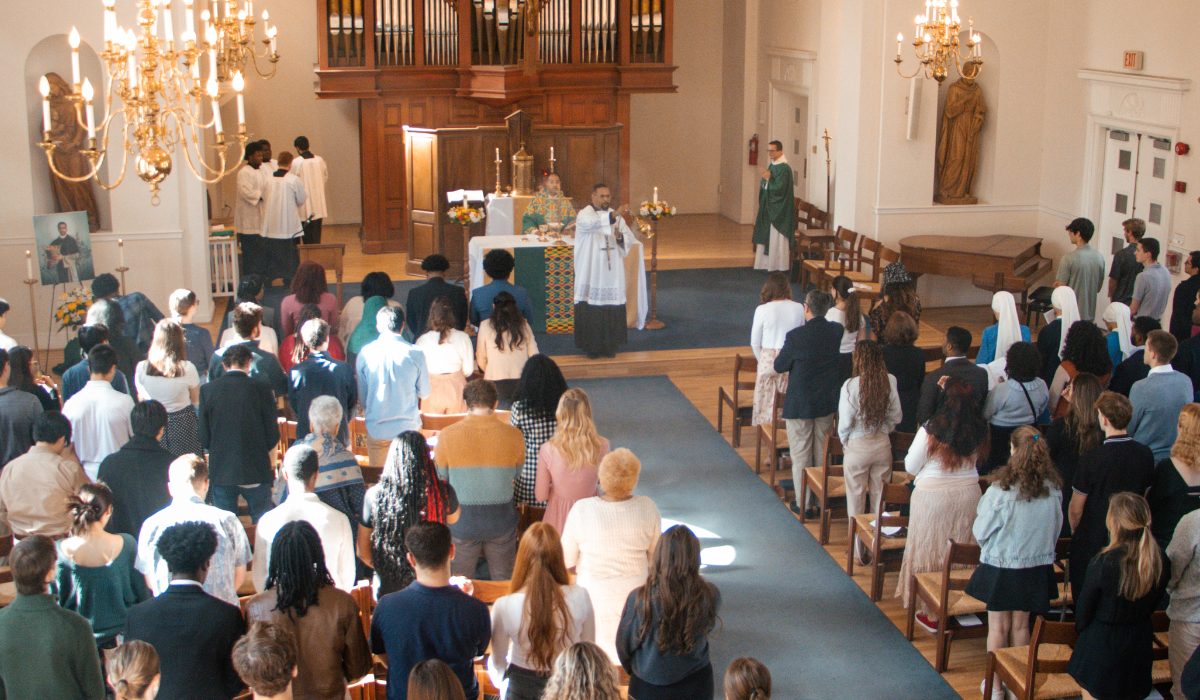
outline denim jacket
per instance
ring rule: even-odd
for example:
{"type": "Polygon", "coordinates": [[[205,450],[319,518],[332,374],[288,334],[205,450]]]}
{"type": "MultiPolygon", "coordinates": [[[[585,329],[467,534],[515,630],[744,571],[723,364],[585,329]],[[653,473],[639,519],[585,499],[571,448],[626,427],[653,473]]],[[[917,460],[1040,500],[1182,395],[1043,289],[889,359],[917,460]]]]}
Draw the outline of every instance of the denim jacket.
{"type": "Polygon", "coordinates": [[[1021,498],[1019,488],[1015,484],[1007,491],[994,484],[986,490],[979,503],[972,533],[981,547],[981,563],[1000,568],[1019,569],[1052,564],[1055,559],[1057,539],[1062,525],[1061,490],[1051,485],[1048,496],[1027,501],[1021,498]]]}

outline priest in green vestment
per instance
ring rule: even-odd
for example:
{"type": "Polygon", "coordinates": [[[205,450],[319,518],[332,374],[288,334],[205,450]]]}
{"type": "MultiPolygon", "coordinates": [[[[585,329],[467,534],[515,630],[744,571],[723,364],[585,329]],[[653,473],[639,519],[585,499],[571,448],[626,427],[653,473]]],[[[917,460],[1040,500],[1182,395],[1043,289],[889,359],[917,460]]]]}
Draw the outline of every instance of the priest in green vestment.
{"type": "Polygon", "coordinates": [[[790,253],[796,227],[796,214],[794,198],[793,173],[782,152],[781,141],[770,141],[768,148],[770,163],[767,168],[760,168],[761,181],[759,195],[759,207],[752,239],[755,249],[754,268],[772,271],[790,271],[790,253]]]}
{"type": "Polygon", "coordinates": [[[550,173],[544,180],[542,189],[536,194],[523,215],[521,231],[526,232],[541,225],[555,221],[562,224],[565,229],[576,219],[576,213],[571,200],[562,194],[560,177],[554,173],[550,173]]]}

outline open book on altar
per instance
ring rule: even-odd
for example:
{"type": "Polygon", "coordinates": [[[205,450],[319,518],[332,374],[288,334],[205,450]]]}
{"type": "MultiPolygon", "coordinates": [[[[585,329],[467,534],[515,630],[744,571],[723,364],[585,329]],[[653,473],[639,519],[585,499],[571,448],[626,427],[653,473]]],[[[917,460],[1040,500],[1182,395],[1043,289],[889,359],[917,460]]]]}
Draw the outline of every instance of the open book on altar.
{"type": "Polygon", "coordinates": [[[460,190],[448,191],[446,194],[448,203],[453,204],[461,203],[465,197],[470,202],[477,202],[482,203],[486,201],[483,190],[470,190],[458,189],[460,190]]]}

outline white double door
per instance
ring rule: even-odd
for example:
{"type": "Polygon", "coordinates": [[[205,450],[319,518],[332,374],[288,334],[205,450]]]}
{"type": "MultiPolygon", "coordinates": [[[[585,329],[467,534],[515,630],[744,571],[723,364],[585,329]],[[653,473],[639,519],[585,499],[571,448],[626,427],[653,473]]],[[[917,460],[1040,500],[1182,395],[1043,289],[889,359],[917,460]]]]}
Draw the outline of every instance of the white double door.
{"type": "Polygon", "coordinates": [[[1173,144],[1170,140],[1132,131],[1109,129],[1107,133],[1100,214],[1097,237],[1092,246],[1102,252],[1111,260],[1111,255],[1124,246],[1123,221],[1132,218],[1142,219],[1146,224],[1146,237],[1156,238],[1161,246],[1160,261],[1165,263],[1168,247],[1172,245],[1171,230],[1174,179],[1176,166],[1173,144]]]}

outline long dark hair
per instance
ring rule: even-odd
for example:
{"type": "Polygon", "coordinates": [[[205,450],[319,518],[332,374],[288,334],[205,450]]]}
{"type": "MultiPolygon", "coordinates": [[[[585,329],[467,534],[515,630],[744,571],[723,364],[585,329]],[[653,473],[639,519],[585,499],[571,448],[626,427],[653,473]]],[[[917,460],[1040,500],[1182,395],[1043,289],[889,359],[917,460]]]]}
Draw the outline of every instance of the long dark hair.
{"type": "Polygon", "coordinates": [[[437,297],[432,301],[426,322],[426,331],[439,333],[439,344],[445,343],[449,340],[451,333],[456,327],[456,319],[451,302],[448,297],[443,295],[437,297]]]}
{"type": "Polygon", "coordinates": [[[986,451],[989,434],[989,426],[981,410],[980,401],[969,384],[961,379],[951,376],[946,382],[944,389],[944,402],[926,425],[926,431],[931,439],[929,452],[931,456],[940,459],[946,469],[952,471],[961,463],[986,451]]]}
{"type": "Polygon", "coordinates": [[[568,390],[568,385],[558,365],[546,354],[537,354],[527,359],[523,367],[515,400],[520,402],[523,408],[536,418],[552,421],[556,420],[557,407],[562,395],[568,390]]]}
{"type": "Polygon", "coordinates": [[[493,312],[490,318],[496,334],[496,344],[499,350],[503,352],[506,345],[504,337],[508,336],[508,345],[511,350],[518,350],[526,341],[524,329],[527,324],[516,303],[515,297],[510,292],[501,292],[495,296],[493,304],[493,312]]]}
{"type": "Polygon", "coordinates": [[[1095,406],[1096,401],[1104,390],[1103,385],[1095,375],[1085,372],[1079,372],[1071,382],[1071,397],[1067,414],[1064,419],[1068,433],[1074,443],[1078,455],[1086,454],[1099,445],[1104,440],[1104,433],[1100,427],[1095,406]]]}
{"type": "Polygon", "coordinates": [[[382,581],[397,581],[401,587],[407,586],[414,578],[414,573],[406,559],[407,549],[403,540],[408,528],[424,519],[445,522],[447,493],[437,478],[425,439],[418,431],[404,431],[392,441],[379,483],[379,496],[373,516],[374,528],[371,536],[373,563],[382,581]]]}
{"type": "Polygon", "coordinates": [[[1099,377],[1111,374],[1113,368],[1104,333],[1091,321],[1077,321],[1068,328],[1062,354],[1063,361],[1070,361],[1078,371],[1091,373],[1099,377]]]}
{"type": "Polygon", "coordinates": [[[321,309],[315,303],[306,303],[299,311],[295,325],[293,347],[291,360],[293,364],[298,364],[306,361],[312,350],[304,343],[301,333],[301,329],[308,320],[321,319],[323,315],[321,309]]]}
{"type": "Polygon", "coordinates": [[[891,389],[888,373],[881,347],[876,341],[864,340],[856,343],[852,356],[853,364],[853,376],[859,377],[859,410],[855,418],[868,433],[878,432],[887,420],[890,404],[891,389]]]}
{"type": "Polygon", "coordinates": [[[715,626],[717,619],[717,597],[715,589],[700,576],[700,542],[685,525],[675,525],[663,533],[654,550],[650,564],[647,582],[637,593],[636,603],[641,622],[637,635],[639,642],[645,639],[657,614],[657,625],[654,631],[660,651],[689,655],[715,626]]]}
{"type": "Polygon", "coordinates": [[[35,394],[39,394],[39,386],[34,379],[32,367],[33,355],[32,351],[26,346],[14,346],[8,353],[10,372],[8,385],[26,392],[35,394]]]}
{"type": "Polygon", "coordinates": [[[857,291],[850,277],[839,275],[832,281],[832,287],[838,298],[846,300],[847,305],[844,314],[844,321],[843,325],[846,332],[855,333],[860,330],[862,323],[862,317],[861,308],[857,291]]]}
{"type": "Polygon", "coordinates": [[[287,523],[277,532],[272,543],[266,583],[267,588],[275,588],[277,603],[275,609],[302,618],[310,607],[318,604],[319,591],[323,586],[335,584],[326,566],[325,555],[320,538],[314,527],[306,521],[300,520],[287,523]]]}
{"type": "Polygon", "coordinates": [[[328,287],[324,267],[314,261],[306,261],[299,264],[292,279],[291,290],[300,304],[319,304],[322,295],[328,291],[328,287]]]}

